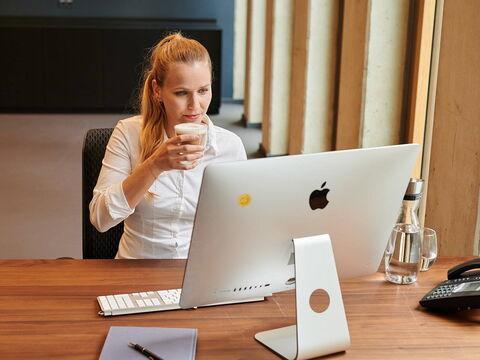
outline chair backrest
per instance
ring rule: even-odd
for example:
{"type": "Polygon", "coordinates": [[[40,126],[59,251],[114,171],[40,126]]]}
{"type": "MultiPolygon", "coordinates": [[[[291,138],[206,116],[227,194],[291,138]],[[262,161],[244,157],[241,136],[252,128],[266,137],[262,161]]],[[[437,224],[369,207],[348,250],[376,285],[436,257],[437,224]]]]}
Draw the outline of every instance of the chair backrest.
{"type": "Polygon", "coordinates": [[[102,164],[106,146],[113,130],[112,128],[103,128],[101,129],[92,129],[87,132],[84,140],[82,156],[82,220],[83,218],[82,235],[83,259],[103,259],[114,258],[117,252],[120,239],[123,232],[123,222],[117,225],[104,233],[98,232],[89,221],[89,206],[102,164]]]}

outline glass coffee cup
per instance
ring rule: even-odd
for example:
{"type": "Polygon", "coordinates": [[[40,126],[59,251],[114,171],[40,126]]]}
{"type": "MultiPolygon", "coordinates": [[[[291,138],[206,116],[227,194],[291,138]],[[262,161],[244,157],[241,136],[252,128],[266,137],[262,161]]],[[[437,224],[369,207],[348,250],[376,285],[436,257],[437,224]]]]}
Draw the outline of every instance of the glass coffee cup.
{"type": "MultiPolygon", "coordinates": [[[[181,135],[188,134],[199,135],[199,140],[190,142],[190,144],[197,145],[201,145],[204,149],[207,143],[208,133],[208,125],[201,123],[181,123],[174,126],[174,128],[176,135],[181,135]]],[[[191,163],[187,161],[182,161],[181,164],[187,165],[191,163]]]]}
{"type": "Polygon", "coordinates": [[[208,125],[201,123],[181,123],[174,126],[174,128],[176,135],[192,134],[200,136],[198,141],[191,142],[191,144],[198,145],[206,146],[208,133],[208,125]]]}

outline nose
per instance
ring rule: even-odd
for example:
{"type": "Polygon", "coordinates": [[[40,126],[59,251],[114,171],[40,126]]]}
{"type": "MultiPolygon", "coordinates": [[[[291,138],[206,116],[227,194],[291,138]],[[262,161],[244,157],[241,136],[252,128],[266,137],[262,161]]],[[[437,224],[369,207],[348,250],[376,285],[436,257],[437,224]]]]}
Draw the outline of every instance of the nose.
{"type": "Polygon", "coordinates": [[[195,94],[194,94],[189,97],[188,108],[191,109],[197,109],[199,104],[199,99],[197,95],[195,94]]]}

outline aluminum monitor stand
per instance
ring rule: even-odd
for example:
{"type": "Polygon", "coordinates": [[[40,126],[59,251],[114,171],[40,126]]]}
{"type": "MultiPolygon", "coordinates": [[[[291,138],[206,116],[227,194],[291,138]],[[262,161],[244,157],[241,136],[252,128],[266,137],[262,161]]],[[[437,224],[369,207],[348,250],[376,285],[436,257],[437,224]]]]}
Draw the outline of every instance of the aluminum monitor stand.
{"type": "Polygon", "coordinates": [[[346,350],[350,345],[350,339],[334,257],[333,251],[329,235],[316,236],[293,239],[295,260],[296,296],[296,325],[289,326],[262,332],[256,334],[255,339],[262,343],[276,353],[287,359],[309,359],[346,350]],[[310,305],[310,298],[317,289],[325,291],[330,299],[326,309],[321,312],[315,312],[310,305]]]}

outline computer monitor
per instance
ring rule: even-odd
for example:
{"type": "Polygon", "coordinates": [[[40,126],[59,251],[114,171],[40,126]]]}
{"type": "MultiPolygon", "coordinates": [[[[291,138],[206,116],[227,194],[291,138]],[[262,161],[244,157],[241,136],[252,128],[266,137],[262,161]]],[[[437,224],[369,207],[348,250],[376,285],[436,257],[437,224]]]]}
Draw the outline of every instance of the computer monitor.
{"type": "Polygon", "coordinates": [[[187,308],[222,302],[262,296],[294,288],[294,261],[292,239],[323,234],[330,234],[339,279],[374,273],[378,268],[391,230],[395,222],[417,155],[419,146],[415,144],[401,145],[258,159],[236,162],[211,164],[205,168],[195,219],[188,259],[184,276],[180,306],[187,308]]]}

